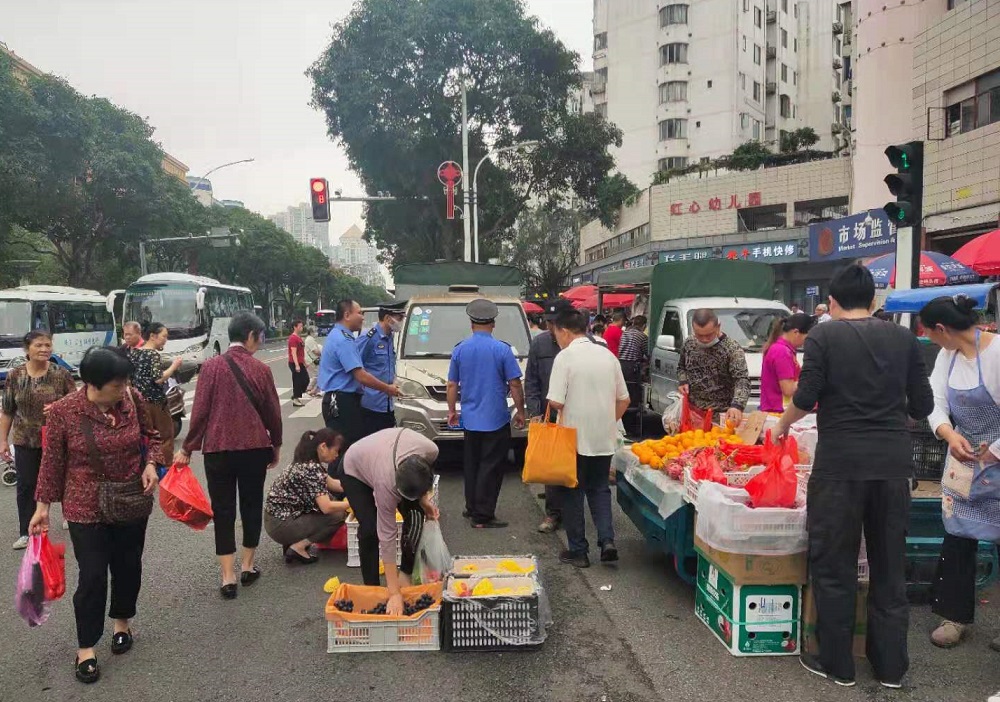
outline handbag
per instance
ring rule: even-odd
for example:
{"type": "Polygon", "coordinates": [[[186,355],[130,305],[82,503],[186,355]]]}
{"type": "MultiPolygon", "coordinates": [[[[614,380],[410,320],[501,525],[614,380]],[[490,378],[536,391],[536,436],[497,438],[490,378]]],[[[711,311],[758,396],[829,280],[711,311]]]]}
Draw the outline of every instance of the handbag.
{"type": "MultiPolygon", "coordinates": [[[[125,481],[112,481],[108,479],[97,446],[90,418],[83,414],[81,418],[81,428],[87,443],[90,464],[98,478],[98,511],[101,522],[108,524],[118,524],[136,521],[150,517],[153,505],[153,496],[145,494],[140,474],[125,481]]],[[[136,413],[137,421],[141,421],[133,399],[133,409],[136,413]]]]}
{"type": "Polygon", "coordinates": [[[528,440],[522,475],[522,482],[573,488],[578,486],[577,465],[577,429],[561,424],[561,413],[559,423],[549,421],[551,416],[551,405],[547,404],[544,417],[532,421],[528,428],[528,440]]]}

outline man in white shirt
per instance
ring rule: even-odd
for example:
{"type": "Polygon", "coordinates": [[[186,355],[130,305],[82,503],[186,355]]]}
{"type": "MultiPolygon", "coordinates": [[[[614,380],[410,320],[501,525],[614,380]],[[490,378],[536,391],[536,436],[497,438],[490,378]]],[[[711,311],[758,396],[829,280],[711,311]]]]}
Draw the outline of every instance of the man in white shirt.
{"type": "Polygon", "coordinates": [[[553,408],[559,411],[561,423],[577,430],[577,458],[578,488],[561,488],[562,518],[570,548],[560,554],[560,561],[581,568],[589,567],[589,545],[586,538],[584,498],[588,500],[597,531],[602,563],[618,561],[618,553],[615,547],[609,481],[611,460],[616,448],[617,423],[629,406],[629,395],[618,359],[605,347],[587,338],[587,318],[576,310],[561,312],[550,324],[550,330],[562,350],[553,362],[547,398],[553,408]]]}
{"type": "Polygon", "coordinates": [[[832,320],[832,316],[830,314],[828,305],[822,303],[817,305],[815,309],[815,314],[818,323],[822,323],[827,322],[832,320]]]}

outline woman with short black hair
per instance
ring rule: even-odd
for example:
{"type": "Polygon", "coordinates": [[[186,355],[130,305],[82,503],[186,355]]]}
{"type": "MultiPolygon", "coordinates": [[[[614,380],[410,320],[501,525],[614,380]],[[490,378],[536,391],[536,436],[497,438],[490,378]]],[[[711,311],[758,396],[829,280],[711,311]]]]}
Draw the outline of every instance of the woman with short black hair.
{"type": "Polygon", "coordinates": [[[167,406],[166,389],[167,380],[180,368],[182,361],[180,357],[175,358],[165,370],[160,355],[168,339],[168,330],[162,323],[156,322],[142,324],[144,343],[137,347],[127,349],[128,358],[133,363],[133,371],[130,377],[132,385],[142,396],[145,401],[144,410],[149,421],[159,432],[163,445],[163,455],[170,457],[174,451],[174,434],[172,417],[167,406]]]}
{"type": "Polygon", "coordinates": [[[147,423],[138,405],[142,400],[127,385],[133,366],[122,352],[104,347],[90,348],[80,363],[80,375],[85,387],[50,406],[47,418],[47,436],[36,493],[37,507],[28,527],[31,534],[40,534],[49,528],[49,505],[61,501],[79,569],[78,587],[73,597],[78,643],[74,674],[83,683],[94,683],[101,677],[94,648],[104,633],[104,608],[107,601],[109,570],[111,575],[111,603],[108,615],[114,623],[112,654],[124,654],[134,645],[129,621],[136,615],[136,603],[141,584],[143,550],[146,528],[157,480],[156,465],[164,462],[158,432],[147,423]]]}
{"type": "Polygon", "coordinates": [[[0,399],[0,459],[11,461],[11,445],[15,446],[13,459],[17,478],[16,494],[19,524],[19,537],[13,544],[14,550],[25,549],[28,543],[28,526],[35,509],[35,491],[42,459],[42,434],[47,408],[54,402],[75,391],[75,384],[68,371],[51,362],[52,352],[52,336],[46,331],[31,331],[23,339],[26,362],[10,371],[0,399]]]}

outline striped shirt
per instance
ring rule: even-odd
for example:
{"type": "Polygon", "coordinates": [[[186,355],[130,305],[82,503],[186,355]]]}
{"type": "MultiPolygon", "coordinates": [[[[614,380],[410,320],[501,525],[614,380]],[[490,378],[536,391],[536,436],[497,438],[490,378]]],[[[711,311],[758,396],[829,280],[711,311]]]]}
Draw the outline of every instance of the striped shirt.
{"type": "Polygon", "coordinates": [[[623,333],[618,351],[618,356],[619,360],[624,361],[636,362],[643,361],[648,357],[648,348],[649,340],[646,334],[639,330],[630,328],[623,333]]]}

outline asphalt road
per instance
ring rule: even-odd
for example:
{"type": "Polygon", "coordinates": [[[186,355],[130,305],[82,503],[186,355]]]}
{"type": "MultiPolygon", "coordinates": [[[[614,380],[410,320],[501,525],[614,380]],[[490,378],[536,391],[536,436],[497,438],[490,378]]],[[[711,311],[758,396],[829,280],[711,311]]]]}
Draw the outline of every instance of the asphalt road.
{"type": "MultiPolygon", "coordinates": [[[[983,701],[1000,687],[999,655],[988,649],[989,640],[1000,631],[996,604],[980,605],[979,626],[965,645],[950,651],[935,650],[926,639],[935,621],[926,607],[914,608],[911,629],[911,670],[905,690],[892,692],[876,686],[866,663],[859,664],[857,688],[846,690],[805,673],[795,658],[732,658],[694,616],[693,589],[676,578],[666,557],[648,551],[633,525],[615,508],[621,564],[579,571],[556,561],[562,537],[537,534],[541,503],[513,472],[507,476],[498,513],[513,525],[505,530],[474,531],[460,516],[463,500],[459,465],[445,454],[441,488],[442,526],[452,554],[537,553],[555,621],[541,650],[517,653],[411,653],[327,654],[323,583],[333,574],[348,582],[361,582],[358,570],[345,567],[346,554],[323,552],[318,566],[286,567],[277,546],[264,535],[258,559],[264,577],[233,602],[220,601],[211,529],[198,533],[169,520],[156,508],[148,530],[142,593],[134,626],[136,647],[124,657],[111,657],[108,635],[98,647],[104,678],[89,688],[76,682],[72,674],[75,638],[70,594],[55,605],[48,623],[30,630],[13,610],[11,596],[0,597],[0,701],[120,700],[169,702],[342,700],[500,702],[632,702],[662,700],[766,700],[770,702],[983,701]]],[[[288,450],[301,432],[320,423],[317,399],[302,409],[291,407],[287,389],[283,394],[288,450]]],[[[0,488],[0,534],[16,537],[14,490],[0,488]]],[[[264,350],[258,357],[271,363],[279,389],[291,388],[290,377],[280,351],[264,350]]],[[[21,553],[0,551],[3,579],[11,593],[21,553]]],[[[75,560],[66,559],[70,591],[75,583],[75,560]]],[[[56,528],[54,538],[68,541],[68,535],[56,528]]],[[[1000,602],[1000,590],[982,596],[1000,602]]],[[[201,455],[193,462],[202,481],[201,455]]]]}

